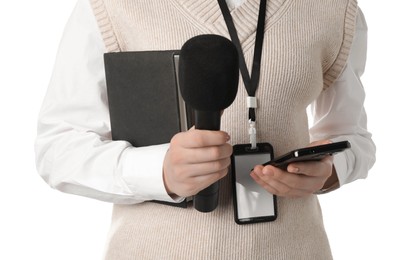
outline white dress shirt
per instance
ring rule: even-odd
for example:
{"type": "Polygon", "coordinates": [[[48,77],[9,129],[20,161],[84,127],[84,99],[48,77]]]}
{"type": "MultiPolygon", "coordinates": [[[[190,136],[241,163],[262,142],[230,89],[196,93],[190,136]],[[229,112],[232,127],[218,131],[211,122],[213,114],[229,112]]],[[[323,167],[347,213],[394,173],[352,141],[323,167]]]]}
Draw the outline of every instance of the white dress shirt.
{"type": "MultiPolygon", "coordinates": [[[[39,115],[38,134],[35,146],[38,172],[50,186],[64,192],[85,196],[115,203],[137,203],[152,199],[172,202],[181,200],[170,197],[164,187],[162,173],[162,163],[169,144],[135,148],[125,141],[112,141],[106,91],[103,55],[106,51],[100,32],[88,0],[79,0],[66,26],[59,49],[49,88],[39,115]]],[[[334,156],[334,162],[340,185],[365,177],[375,161],[375,147],[366,126],[366,115],[363,105],[365,94],[360,79],[365,67],[366,55],[366,36],[367,28],[361,12],[357,20],[357,29],[348,63],[339,79],[311,105],[311,140],[330,139],[334,141],[349,140],[352,145],[352,149],[334,156]]],[[[229,4],[240,4],[243,0],[235,0],[229,4]]]]}

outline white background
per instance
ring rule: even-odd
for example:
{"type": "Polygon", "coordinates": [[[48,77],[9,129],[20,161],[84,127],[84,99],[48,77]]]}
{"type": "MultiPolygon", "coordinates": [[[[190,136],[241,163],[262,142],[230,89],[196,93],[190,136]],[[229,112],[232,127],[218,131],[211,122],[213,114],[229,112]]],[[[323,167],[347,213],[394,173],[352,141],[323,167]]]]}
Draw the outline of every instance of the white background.
{"type": "MultiPolygon", "coordinates": [[[[33,148],[36,131],[36,118],[48,84],[60,38],[65,24],[75,4],[76,0],[54,1],[49,0],[35,1],[0,1],[0,89],[0,133],[1,139],[0,172],[0,259],[101,259],[110,221],[111,205],[89,199],[61,193],[48,187],[36,173],[33,148]]],[[[409,22],[409,3],[404,0],[361,0],[360,5],[364,12],[369,26],[369,47],[367,69],[363,79],[367,94],[366,108],[369,116],[369,126],[378,149],[377,162],[368,179],[350,184],[335,192],[321,197],[326,226],[335,259],[343,260],[366,259],[409,259],[409,210],[407,185],[409,181],[407,149],[408,117],[408,104],[409,44],[407,35],[409,22]]]]}

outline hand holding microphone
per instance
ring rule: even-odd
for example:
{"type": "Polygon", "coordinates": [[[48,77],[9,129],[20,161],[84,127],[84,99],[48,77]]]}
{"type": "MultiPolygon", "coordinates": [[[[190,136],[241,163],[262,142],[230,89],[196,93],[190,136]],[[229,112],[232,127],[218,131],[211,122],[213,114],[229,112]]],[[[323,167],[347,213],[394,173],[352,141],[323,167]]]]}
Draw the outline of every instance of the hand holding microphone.
{"type": "MultiPolygon", "coordinates": [[[[229,106],[234,100],[237,94],[239,75],[239,61],[237,49],[231,41],[221,36],[215,35],[199,35],[187,41],[182,47],[179,62],[179,82],[182,96],[185,101],[195,111],[195,128],[199,129],[217,131],[220,129],[220,121],[221,111],[229,106]]],[[[219,183],[215,182],[194,196],[194,206],[198,211],[205,212],[213,211],[217,207],[218,201],[219,183]]]]}
{"type": "Polygon", "coordinates": [[[165,157],[164,166],[164,180],[166,188],[169,194],[175,194],[182,197],[187,197],[195,195],[210,185],[222,178],[227,174],[230,163],[230,156],[232,152],[232,146],[227,143],[229,139],[229,135],[222,131],[207,131],[191,129],[191,130],[177,134],[172,138],[169,149],[165,157]]]}
{"type": "Polygon", "coordinates": [[[164,170],[164,178],[168,191],[181,196],[194,195],[194,205],[197,210],[203,212],[209,212],[217,208],[219,186],[217,181],[227,174],[232,148],[227,142],[229,138],[227,134],[219,130],[220,124],[221,111],[229,106],[234,100],[237,93],[239,74],[238,56],[236,48],[231,41],[221,36],[215,35],[200,35],[188,40],[182,47],[179,60],[179,83],[182,96],[185,101],[195,112],[195,130],[175,135],[165,159],[164,170]]]}

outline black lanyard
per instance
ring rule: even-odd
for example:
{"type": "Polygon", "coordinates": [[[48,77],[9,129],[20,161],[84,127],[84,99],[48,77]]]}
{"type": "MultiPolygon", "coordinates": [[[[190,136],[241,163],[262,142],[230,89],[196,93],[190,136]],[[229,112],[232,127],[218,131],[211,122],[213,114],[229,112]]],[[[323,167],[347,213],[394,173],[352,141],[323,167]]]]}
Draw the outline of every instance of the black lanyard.
{"type": "MultiPolygon", "coordinates": [[[[225,0],[218,0],[219,5],[221,10],[230,35],[231,39],[233,43],[236,47],[238,51],[239,57],[239,65],[244,84],[247,92],[248,96],[254,98],[259,84],[260,72],[260,67],[262,52],[262,48],[264,36],[265,21],[266,13],[266,0],[260,0],[260,3],[255,43],[252,69],[250,77],[245,60],[243,52],[233,20],[228,7],[225,0]]],[[[255,105],[249,107],[249,120],[254,123],[256,119],[255,112],[255,105]]]]}

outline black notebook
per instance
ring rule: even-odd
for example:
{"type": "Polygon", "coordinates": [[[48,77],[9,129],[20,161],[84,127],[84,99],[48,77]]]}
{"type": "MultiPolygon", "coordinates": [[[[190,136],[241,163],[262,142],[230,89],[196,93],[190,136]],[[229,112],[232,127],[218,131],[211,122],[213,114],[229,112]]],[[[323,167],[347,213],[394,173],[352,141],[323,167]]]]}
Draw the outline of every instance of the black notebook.
{"type": "MultiPolygon", "coordinates": [[[[107,90],[112,136],[112,140],[124,140],[129,142],[135,147],[154,145],[168,143],[176,133],[187,130],[193,125],[193,111],[184,104],[178,85],[178,65],[179,51],[147,51],[143,52],[128,52],[108,53],[104,55],[107,90]]],[[[158,203],[187,208],[187,199],[180,203],[173,203],[154,201],[158,203]]]]}
{"type": "Polygon", "coordinates": [[[113,140],[125,140],[137,147],[168,143],[176,133],[186,130],[192,126],[191,114],[181,98],[177,82],[177,75],[179,51],[145,51],[143,52],[128,52],[108,53],[104,55],[106,79],[111,127],[113,140]]]}

